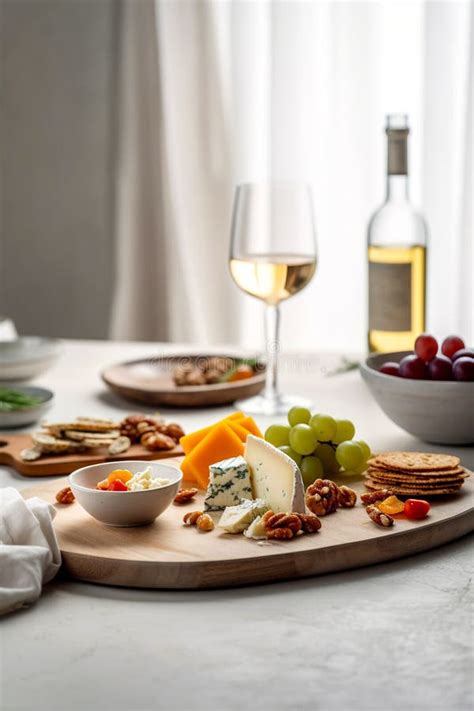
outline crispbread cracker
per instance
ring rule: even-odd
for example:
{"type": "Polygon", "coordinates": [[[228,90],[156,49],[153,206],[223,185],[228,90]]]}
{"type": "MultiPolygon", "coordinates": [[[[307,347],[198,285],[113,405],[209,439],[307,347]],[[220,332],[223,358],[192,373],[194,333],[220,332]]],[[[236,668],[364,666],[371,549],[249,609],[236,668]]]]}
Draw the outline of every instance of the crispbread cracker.
{"type": "Polygon", "coordinates": [[[112,430],[120,429],[120,423],[112,422],[108,423],[90,420],[91,421],[84,421],[78,420],[74,422],[71,422],[44,424],[45,429],[53,433],[59,433],[67,430],[76,431],[83,431],[97,433],[107,433],[112,430]]]}
{"type": "Polygon", "coordinates": [[[382,486],[389,488],[395,487],[409,489],[417,489],[421,488],[426,489],[435,489],[448,488],[461,487],[463,483],[463,480],[452,481],[435,483],[431,482],[407,482],[380,480],[369,475],[368,479],[373,482],[382,486]]]}
{"type": "Polygon", "coordinates": [[[374,467],[369,467],[368,473],[371,477],[375,477],[381,480],[407,482],[411,482],[416,481],[417,483],[432,482],[455,481],[461,480],[469,477],[465,470],[461,468],[452,472],[418,472],[410,474],[378,469],[374,467]]]}
{"type": "Polygon", "coordinates": [[[437,481],[429,479],[422,480],[403,480],[382,478],[373,473],[369,473],[369,478],[381,484],[383,484],[389,487],[393,485],[398,486],[411,486],[424,487],[422,486],[431,487],[442,487],[462,484],[465,478],[460,478],[437,481]]]}
{"type": "Polygon", "coordinates": [[[91,439],[83,439],[79,444],[86,449],[92,449],[106,447],[110,446],[116,440],[112,439],[105,439],[101,440],[91,439]]]}
{"type": "Polygon", "coordinates": [[[81,449],[80,443],[59,439],[47,433],[39,432],[34,432],[32,435],[32,439],[34,444],[34,448],[39,450],[45,454],[55,454],[75,452],[81,449]]]}
{"type": "MultiPolygon", "coordinates": [[[[429,496],[427,497],[453,494],[459,492],[460,486],[443,489],[427,489],[422,487],[413,489],[408,489],[395,486],[390,486],[390,490],[395,494],[408,497],[421,496],[429,496]]],[[[374,482],[369,479],[366,479],[365,484],[366,488],[373,490],[378,490],[386,488],[385,486],[374,482]]]]}
{"type": "Polygon", "coordinates": [[[108,453],[112,456],[120,454],[126,451],[130,448],[131,444],[131,439],[126,436],[120,436],[111,443],[108,448],[108,453]]]}
{"type": "Polygon", "coordinates": [[[74,441],[93,440],[100,441],[117,439],[120,435],[120,430],[112,430],[105,432],[101,433],[82,430],[64,430],[64,436],[69,439],[74,441]]]}
{"type": "Polygon", "coordinates": [[[462,466],[455,467],[450,469],[434,470],[417,470],[419,471],[396,469],[391,469],[378,463],[373,462],[368,466],[368,470],[376,470],[382,474],[384,473],[388,475],[394,474],[402,476],[407,476],[411,477],[415,476],[424,477],[426,476],[437,477],[456,475],[462,474],[465,470],[462,466]]]}
{"type": "Polygon", "coordinates": [[[376,465],[380,464],[393,470],[414,471],[432,471],[452,469],[458,466],[460,462],[460,458],[450,455],[429,453],[407,452],[390,452],[377,455],[375,458],[369,461],[370,465],[376,465]]]}

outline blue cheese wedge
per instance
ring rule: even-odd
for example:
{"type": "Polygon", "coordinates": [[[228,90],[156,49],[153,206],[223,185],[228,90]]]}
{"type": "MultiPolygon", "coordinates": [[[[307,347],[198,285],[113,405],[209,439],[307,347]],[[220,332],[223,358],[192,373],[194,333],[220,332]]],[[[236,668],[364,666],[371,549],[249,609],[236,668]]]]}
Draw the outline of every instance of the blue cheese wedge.
{"type": "Polygon", "coordinates": [[[224,511],[218,524],[219,527],[230,533],[241,533],[245,531],[256,518],[262,516],[269,508],[265,501],[258,499],[254,500],[244,500],[240,505],[227,507],[224,511]]]}
{"type": "Polygon", "coordinates": [[[238,456],[210,465],[209,470],[209,483],[204,502],[206,510],[222,510],[229,506],[234,506],[240,504],[243,499],[252,499],[252,488],[250,480],[250,471],[246,461],[242,456],[238,456]]]}
{"type": "Polygon", "coordinates": [[[283,452],[261,438],[249,435],[246,441],[244,457],[250,468],[252,489],[254,498],[263,499],[274,512],[305,512],[304,491],[303,481],[299,468],[295,462],[283,452]]]}

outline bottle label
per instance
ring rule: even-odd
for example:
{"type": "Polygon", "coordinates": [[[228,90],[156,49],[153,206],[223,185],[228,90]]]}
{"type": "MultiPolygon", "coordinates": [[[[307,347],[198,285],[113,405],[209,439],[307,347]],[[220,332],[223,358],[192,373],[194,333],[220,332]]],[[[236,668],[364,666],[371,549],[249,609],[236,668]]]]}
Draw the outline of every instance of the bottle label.
{"type": "Polygon", "coordinates": [[[411,331],[411,307],[412,273],[411,263],[380,263],[370,261],[369,266],[369,329],[380,331],[411,331]]]}

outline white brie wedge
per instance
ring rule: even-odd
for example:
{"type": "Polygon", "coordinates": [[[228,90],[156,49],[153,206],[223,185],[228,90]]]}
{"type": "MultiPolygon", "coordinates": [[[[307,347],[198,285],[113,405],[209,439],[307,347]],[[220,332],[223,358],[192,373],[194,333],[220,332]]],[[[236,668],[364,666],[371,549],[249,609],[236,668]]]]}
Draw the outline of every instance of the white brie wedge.
{"type": "Polygon", "coordinates": [[[244,457],[250,469],[253,494],[254,498],[263,499],[274,512],[305,512],[304,491],[303,481],[299,468],[295,462],[283,452],[261,438],[252,435],[248,435],[245,448],[244,457]]]}

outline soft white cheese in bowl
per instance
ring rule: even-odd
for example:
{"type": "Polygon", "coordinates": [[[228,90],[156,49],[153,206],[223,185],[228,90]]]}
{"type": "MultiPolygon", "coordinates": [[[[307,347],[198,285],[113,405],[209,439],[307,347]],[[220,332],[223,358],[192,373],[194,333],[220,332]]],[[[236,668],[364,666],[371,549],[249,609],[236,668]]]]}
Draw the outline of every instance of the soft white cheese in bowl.
{"type": "Polygon", "coordinates": [[[69,483],[78,502],[91,516],[108,525],[121,527],[145,525],[153,522],[172,502],[180,487],[183,475],[179,468],[170,464],[129,460],[130,461],[110,462],[83,467],[69,475],[69,483]],[[108,474],[119,468],[130,471],[133,475],[127,484],[128,491],[104,491],[95,488],[98,482],[107,478],[108,474]]]}
{"type": "Polygon", "coordinates": [[[140,491],[160,488],[169,484],[171,480],[153,476],[152,467],[149,465],[145,470],[134,474],[130,480],[126,482],[127,489],[130,491],[140,491]]]}

